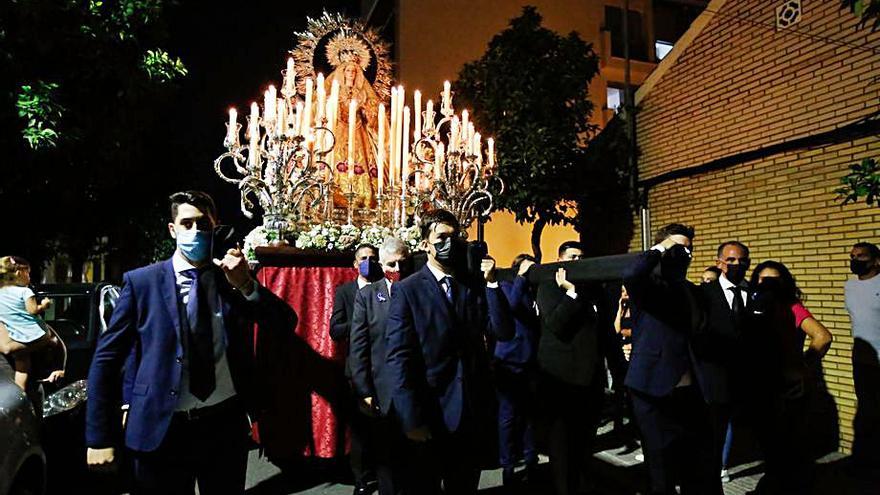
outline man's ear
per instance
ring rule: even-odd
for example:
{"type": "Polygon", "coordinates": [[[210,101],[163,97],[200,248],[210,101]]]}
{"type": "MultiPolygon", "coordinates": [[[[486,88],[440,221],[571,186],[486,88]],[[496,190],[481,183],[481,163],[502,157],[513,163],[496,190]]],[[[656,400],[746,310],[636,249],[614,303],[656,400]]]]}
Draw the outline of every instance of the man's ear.
{"type": "Polygon", "coordinates": [[[168,223],[168,227],[170,235],[171,235],[172,239],[176,239],[176,233],[175,224],[173,223],[168,223]]]}

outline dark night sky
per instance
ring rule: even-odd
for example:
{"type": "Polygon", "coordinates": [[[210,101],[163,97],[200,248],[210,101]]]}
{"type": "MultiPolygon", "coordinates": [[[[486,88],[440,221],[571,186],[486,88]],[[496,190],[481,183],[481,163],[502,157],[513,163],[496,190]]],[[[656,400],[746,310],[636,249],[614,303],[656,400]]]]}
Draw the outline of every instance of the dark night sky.
{"type": "Polygon", "coordinates": [[[278,86],[281,81],[280,71],[285,67],[288,51],[294,47],[294,32],[304,30],[307,16],[318,17],[324,8],[331,12],[337,11],[353,16],[359,16],[359,1],[331,1],[288,1],[206,2],[184,1],[167,12],[171,38],[166,45],[170,53],[181,58],[189,70],[168,120],[169,149],[183,151],[172,158],[183,167],[189,167],[190,174],[184,174],[177,189],[192,187],[210,192],[217,201],[221,217],[225,222],[240,224],[244,219],[238,210],[239,197],[237,188],[220,180],[213,171],[213,159],[224,151],[222,144],[228,108],[234,106],[239,110],[239,123],[247,113],[250,101],[262,101],[262,92],[271,80],[278,86]]]}

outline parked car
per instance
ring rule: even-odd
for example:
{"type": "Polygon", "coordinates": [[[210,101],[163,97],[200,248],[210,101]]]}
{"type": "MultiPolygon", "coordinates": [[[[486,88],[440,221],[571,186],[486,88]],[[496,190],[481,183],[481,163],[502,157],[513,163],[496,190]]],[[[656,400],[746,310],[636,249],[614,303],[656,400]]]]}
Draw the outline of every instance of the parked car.
{"type": "Polygon", "coordinates": [[[53,303],[43,316],[46,321],[64,341],[67,349],[65,376],[59,383],[45,385],[46,397],[43,403],[43,447],[46,453],[48,478],[47,489],[50,494],[66,492],[72,486],[88,488],[89,493],[118,493],[116,479],[101,479],[96,482],[96,476],[88,472],[85,460],[84,432],[85,426],[85,410],[88,372],[99,336],[107,329],[112,311],[119,294],[119,288],[111,284],[101,283],[97,284],[48,284],[35,287],[38,299],[49,298],[53,303]]]}
{"type": "Polygon", "coordinates": [[[41,445],[39,421],[34,412],[31,402],[20,388],[14,382],[14,371],[5,357],[0,354],[0,495],[38,495],[43,493],[46,486],[46,457],[41,445]]]}

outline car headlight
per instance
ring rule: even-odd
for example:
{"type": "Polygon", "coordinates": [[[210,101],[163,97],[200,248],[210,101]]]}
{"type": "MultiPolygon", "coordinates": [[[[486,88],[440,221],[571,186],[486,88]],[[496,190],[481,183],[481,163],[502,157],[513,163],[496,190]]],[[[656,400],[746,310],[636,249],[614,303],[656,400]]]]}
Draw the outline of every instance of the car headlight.
{"type": "Polygon", "coordinates": [[[43,404],[43,416],[46,418],[72,409],[87,400],[87,380],[79,380],[68,385],[56,391],[48,396],[43,404]]]}

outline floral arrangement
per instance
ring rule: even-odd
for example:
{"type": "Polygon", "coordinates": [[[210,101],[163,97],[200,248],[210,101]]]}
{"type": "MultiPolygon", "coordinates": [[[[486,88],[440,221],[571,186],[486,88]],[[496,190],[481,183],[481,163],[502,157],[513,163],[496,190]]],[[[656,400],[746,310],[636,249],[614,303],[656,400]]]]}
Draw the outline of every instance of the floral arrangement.
{"type": "Polygon", "coordinates": [[[248,233],[244,240],[243,250],[247,260],[252,261],[256,261],[255,248],[261,246],[268,246],[272,241],[279,240],[278,231],[264,228],[264,226],[258,226],[248,233]]]}
{"type": "MultiPolygon", "coordinates": [[[[290,232],[287,237],[297,249],[325,251],[329,252],[354,250],[359,244],[371,244],[377,246],[381,245],[387,237],[396,237],[402,240],[413,251],[419,250],[420,233],[418,226],[404,227],[395,229],[375,224],[370,224],[360,227],[353,225],[326,222],[309,226],[297,231],[290,232]]],[[[266,246],[279,239],[277,231],[260,226],[251,231],[245,238],[244,251],[248,260],[256,262],[255,247],[266,246]]]]}

